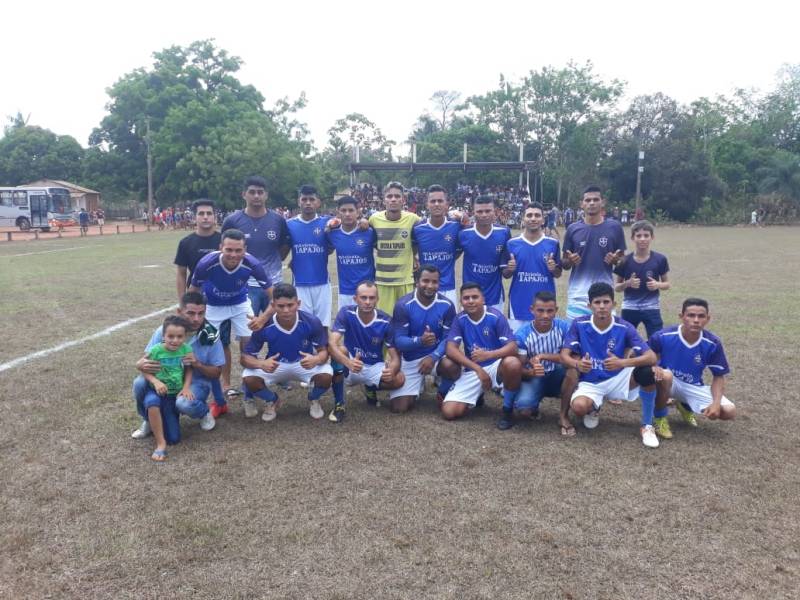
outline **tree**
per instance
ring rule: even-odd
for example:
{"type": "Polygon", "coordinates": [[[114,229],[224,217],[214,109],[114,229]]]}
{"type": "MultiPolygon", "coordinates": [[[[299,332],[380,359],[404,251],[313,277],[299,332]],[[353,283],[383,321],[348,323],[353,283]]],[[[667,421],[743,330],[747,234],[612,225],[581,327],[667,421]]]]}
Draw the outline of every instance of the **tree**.
{"type": "Polygon", "coordinates": [[[461,96],[460,92],[448,90],[438,90],[431,96],[430,100],[434,103],[437,116],[437,124],[440,130],[445,130],[452,119],[452,115],[453,111],[451,107],[458,101],[461,96]]]}
{"type": "Polygon", "coordinates": [[[15,186],[44,178],[75,181],[81,181],[84,150],[72,136],[60,136],[47,129],[26,124],[19,113],[4,130],[4,135],[0,140],[0,181],[4,185],[15,186]]]}

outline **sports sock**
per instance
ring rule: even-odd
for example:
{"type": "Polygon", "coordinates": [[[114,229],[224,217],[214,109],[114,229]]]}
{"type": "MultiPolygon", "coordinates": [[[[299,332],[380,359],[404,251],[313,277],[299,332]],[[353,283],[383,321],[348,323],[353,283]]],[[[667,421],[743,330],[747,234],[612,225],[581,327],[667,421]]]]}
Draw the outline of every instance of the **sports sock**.
{"type": "Polygon", "coordinates": [[[656,392],[655,390],[649,392],[642,389],[640,389],[639,394],[641,401],[641,426],[652,425],[654,413],[656,392]]]}
{"type": "Polygon", "coordinates": [[[513,410],[514,402],[518,393],[518,390],[510,391],[512,390],[503,389],[503,411],[509,410],[513,410]]]}
{"type": "Polygon", "coordinates": [[[211,379],[211,389],[213,397],[215,402],[218,406],[224,406],[227,402],[222,391],[222,387],[219,378],[211,379]]]}
{"type": "Polygon", "coordinates": [[[272,391],[265,387],[261,390],[254,392],[254,396],[260,398],[268,403],[272,403],[276,402],[278,398],[276,394],[272,391]]]}
{"type": "Polygon", "coordinates": [[[660,409],[656,408],[654,411],[654,416],[657,418],[662,418],[668,416],[668,409],[669,408],[665,407],[660,409]]]}
{"type": "Polygon", "coordinates": [[[318,399],[326,392],[328,388],[317,387],[315,384],[308,394],[308,400],[313,401],[318,399]]]}
{"type": "Polygon", "coordinates": [[[334,381],[332,385],[334,400],[336,406],[343,406],[345,398],[344,393],[344,380],[342,379],[338,381],[334,381]]]}
{"type": "Polygon", "coordinates": [[[453,381],[442,377],[439,385],[436,391],[444,397],[453,385],[453,381]]]}

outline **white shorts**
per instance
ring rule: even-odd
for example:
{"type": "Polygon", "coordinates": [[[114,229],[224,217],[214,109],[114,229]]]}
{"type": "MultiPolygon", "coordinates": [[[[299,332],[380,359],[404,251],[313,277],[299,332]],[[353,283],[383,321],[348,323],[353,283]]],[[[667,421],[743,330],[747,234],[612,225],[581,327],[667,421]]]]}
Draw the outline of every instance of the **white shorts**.
{"type": "MultiPolygon", "coordinates": [[[[401,370],[406,378],[404,384],[400,389],[390,391],[390,398],[394,398],[404,396],[418,396],[423,389],[425,376],[418,372],[419,364],[427,357],[423,357],[419,359],[409,361],[403,360],[401,366],[401,370]]],[[[439,363],[435,360],[431,373],[435,375],[439,363]]]]}
{"type": "Polygon", "coordinates": [[[337,314],[343,307],[356,304],[353,295],[343,294],[338,294],[337,314]]]}
{"type": "Polygon", "coordinates": [[[593,383],[581,381],[571,397],[571,402],[580,396],[585,396],[591,399],[596,409],[601,407],[605,399],[616,399],[630,401],[635,401],[638,397],[639,389],[637,384],[630,390],[630,382],[634,367],[625,367],[618,374],[611,378],[598,383],[593,383]]]}
{"type": "Polygon", "coordinates": [[[497,310],[500,314],[504,314],[505,308],[505,302],[504,300],[499,303],[500,304],[491,305],[487,305],[487,308],[493,308],[497,310]]]}
{"type": "MultiPolygon", "coordinates": [[[[670,394],[673,399],[683,403],[688,404],[693,413],[700,413],[712,403],[711,387],[707,385],[699,386],[686,383],[674,377],[670,394]]],[[[721,402],[721,406],[733,406],[733,404],[727,397],[723,396],[721,402]]]]}
{"type": "Polygon", "coordinates": [[[239,337],[248,338],[252,335],[252,331],[248,327],[249,321],[248,316],[253,317],[253,311],[249,298],[245,302],[235,305],[229,305],[217,306],[208,304],[206,310],[206,320],[215,328],[219,329],[221,323],[227,320],[231,321],[231,334],[239,337]]]}
{"type": "Polygon", "coordinates": [[[524,325],[531,321],[513,319],[508,317],[509,326],[513,332],[515,332],[524,325]]]}
{"type": "MultiPolygon", "coordinates": [[[[471,370],[464,370],[459,378],[445,396],[444,402],[459,402],[473,406],[475,405],[480,394],[484,391],[480,380],[476,373],[471,370]]],[[[483,368],[490,377],[492,382],[492,388],[496,388],[500,387],[497,377],[500,364],[503,359],[498,359],[483,368]]]]}
{"type": "Polygon", "coordinates": [[[253,369],[245,368],[242,372],[242,377],[259,377],[268,385],[292,381],[298,381],[306,383],[310,383],[311,379],[318,374],[333,374],[331,366],[328,362],[308,370],[301,366],[300,362],[285,363],[281,362],[273,373],[269,373],[261,369],[253,369]]]}
{"type": "Polygon", "coordinates": [[[329,328],[331,324],[332,300],[332,290],[330,284],[326,284],[314,286],[296,286],[298,297],[301,302],[300,309],[315,315],[321,321],[323,326],[329,328]]]}
{"type": "Polygon", "coordinates": [[[366,385],[380,386],[382,372],[385,367],[384,361],[370,365],[364,364],[362,370],[358,373],[349,372],[345,382],[349,385],[365,384],[366,385]]]}
{"type": "Polygon", "coordinates": [[[445,290],[447,291],[439,290],[441,294],[451,301],[456,309],[456,312],[458,312],[458,305],[459,307],[457,292],[454,288],[453,290],[445,290]]]}

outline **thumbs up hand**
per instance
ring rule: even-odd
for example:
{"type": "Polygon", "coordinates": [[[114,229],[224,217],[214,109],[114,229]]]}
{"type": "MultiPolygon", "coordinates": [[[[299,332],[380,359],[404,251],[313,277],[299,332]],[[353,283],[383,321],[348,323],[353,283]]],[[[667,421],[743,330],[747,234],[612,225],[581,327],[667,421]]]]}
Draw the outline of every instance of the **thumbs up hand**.
{"type": "Polygon", "coordinates": [[[557,266],[556,262],[555,262],[553,253],[549,253],[546,259],[546,263],[547,267],[550,272],[554,272],[556,270],[557,266]]]}
{"type": "Polygon", "coordinates": [[[617,356],[609,349],[607,351],[607,358],[603,362],[604,369],[611,371],[616,371],[622,369],[623,365],[622,360],[617,356]]]}
{"type": "Polygon", "coordinates": [[[545,375],[545,371],[544,366],[540,361],[538,355],[534,355],[536,356],[532,357],[530,363],[533,369],[535,377],[541,377],[545,375]]]}
{"type": "Polygon", "coordinates": [[[305,369],[310,369],[314,367],[317,363],[315,355],[308,353],[300,351],[299,354],[302,357],[300,361],[300,365],[305,369]]]}
{"type": "Polygon", "coordinates": [[[517,263],[515,257],[513,253],[512,252],[505,268],[505,271],[511,274],[515,272],[517,267],[517,263]]]}
{"type": "Polygon", "coordinates": [[[364,364],[361,359],[361,355],[360,351],[357,351],[355,356],[350,360],[350,364],[348,367],[349,370],[354,373],[359,373],[363,368],[364,364]]]}
{"type": "Polygon", "coordinates": [[[567,250],[564,252],[564,256],[567,260],[570,266],[578,266],[581,262],[581,255],[571,251],[567,250]]]}
{"type": "Polygon", "coordinates": [[[429,325],[426,325],[424,334],[420,338],[421,343],[425,346],[431,346],[436,344],[437,340],[436,336],[431,330],[429,325]]]}
{"type": "Polygon", "coordinates": [[[587,373],[592,370],[592,360],[588,352],[587,352],[582,359],[577,362],[577,369],[582,373],[587,373]]]}
{"type": "Polygon", "coordinates": [[[639,289],[641,284],[641,281],[635,273],[633,274],[632,274],[631,278],[627,280],[628,286],[630,288],[635,289],[639,289]]]}
{"type": "Polygon", "coordinates": [[[280,357],[280,353],[276,353],[274,356],[269,357],[264,360],[264,365],[262,368],[265,372],[274,373],[277,368],[279,364],[278,358],[280,357]]]}
{"type": "Polygon", "coordinates": [[[653,291],[658,290],[660,286],[658,281],[657,281],[652,277],[648,277],[647,280],[646,286],[649,291],[653,291]]]}

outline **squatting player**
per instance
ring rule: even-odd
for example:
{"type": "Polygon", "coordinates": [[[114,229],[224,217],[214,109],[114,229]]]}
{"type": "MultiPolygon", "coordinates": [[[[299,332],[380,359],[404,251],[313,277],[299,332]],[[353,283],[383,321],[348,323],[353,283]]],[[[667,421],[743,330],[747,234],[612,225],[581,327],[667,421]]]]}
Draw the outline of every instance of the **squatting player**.
{"type": "Polygon", "coordinates": [[[265,405],[261,420],[269,422],[277,417],[278,396],[266,387],[270,385],[298,381],[311,384],[308,396],[310,417],[320,419],[325,415],[318,399],[331,387],[332,369],[328,363],[327,334],[320,320],[315,316],[300,309],[301,305],[296,288],[289,284],[282,283],[274,286],[271,305],[273,314],[266,326],[253,334],[242,351],[240,361],[244,368],[242,373],[245,389],[245,417],[255,417],[258,413],[254,398],[264,399],[265,405]],[[264,360],[259,358],[259,354],[266,344],[267,350],[264,360]]]}

